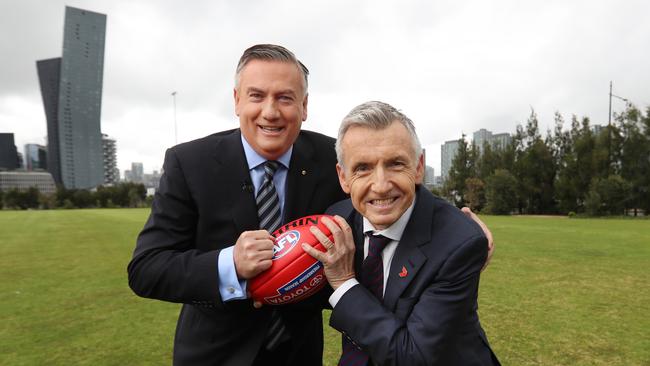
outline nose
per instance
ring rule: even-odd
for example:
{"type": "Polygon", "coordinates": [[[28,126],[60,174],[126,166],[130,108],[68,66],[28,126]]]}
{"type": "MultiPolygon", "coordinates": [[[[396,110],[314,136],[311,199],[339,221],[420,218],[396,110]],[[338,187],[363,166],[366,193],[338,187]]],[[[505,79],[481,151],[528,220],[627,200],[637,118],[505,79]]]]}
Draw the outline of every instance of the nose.
{"type": "Polygon", "coordinates": [[[275,102],[273,100],[269,100],[264,103],[262,111],[262,117],[266,120],[272,121],[278,119],[279,117],[279,111],[277,107],[275,102]]]}
{"type": "Polygon", "coordinates": [[[391,190],[392,186],[389,177],[389,173],[382,167],[376,168],[372,177],[372,182],[371,189],[376,193],[381,195],[387,193],[391,190]]]}

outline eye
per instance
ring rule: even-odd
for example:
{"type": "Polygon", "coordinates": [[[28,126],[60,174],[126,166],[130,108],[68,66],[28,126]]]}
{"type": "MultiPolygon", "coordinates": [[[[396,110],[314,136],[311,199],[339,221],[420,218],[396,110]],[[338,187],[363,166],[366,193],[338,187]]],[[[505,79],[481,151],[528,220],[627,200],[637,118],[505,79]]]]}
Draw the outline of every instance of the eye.
{"type": "Polygon", "coordinates": [[[283,102],[292,102],[294,98],[288,95],[280,95],[278,99],[283,102]]]}
{"type": "Polygon", "coordinates": [[[354,166],[353,171],[355,173],[361,173],[367,171],[369,168],[370,167],[366,164],[358,164],[354,166]]]}

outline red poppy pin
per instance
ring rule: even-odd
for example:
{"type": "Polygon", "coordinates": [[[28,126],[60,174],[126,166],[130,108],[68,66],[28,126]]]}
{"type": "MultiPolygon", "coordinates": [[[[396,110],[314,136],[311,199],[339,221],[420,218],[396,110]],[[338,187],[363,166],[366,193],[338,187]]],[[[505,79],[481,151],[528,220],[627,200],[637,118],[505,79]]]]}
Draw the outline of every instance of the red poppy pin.
{"type": "Polygon", "coordinates": [[[403,278],[407,276],[408,274],[408,272],[404,265],[401,271],[398,275],[399,275],[399,277],[403,278]]]}

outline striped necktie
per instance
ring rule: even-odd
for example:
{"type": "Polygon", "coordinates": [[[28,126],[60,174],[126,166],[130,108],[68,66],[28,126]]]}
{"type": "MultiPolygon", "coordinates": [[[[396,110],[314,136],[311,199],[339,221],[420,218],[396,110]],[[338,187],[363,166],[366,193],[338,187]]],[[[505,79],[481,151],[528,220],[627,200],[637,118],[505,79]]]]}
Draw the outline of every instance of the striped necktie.
{"type": "MultiPolygon", "coordinates": [[[[256,201],[258,209],[259,227],[266,230],[271,234],[281,225],[281,210],[279,197],[273,182],[273,177],[279,167],[278,161],[266,161],[264,164],[265,173],[263,182],[257,194],[256,201]]],[[[273,309],[271,317],[270,327],[266,334],[265,345],[267,350],[272,351],[281,343],[289,338],[283,321],[281,315],[277,309],[273,309]]]]}
{"type": "Polygon", "coordinates": [[[265,173],[263,182],[256,197],[256,201],[258,209],[258,216],[260,224],[260,229],[266,229],[270,234],[281,225],[281,214],[279,197],[273,182],[273,177],[279,167],[279,163],[275,161],[266,161],[264,164],[265,173]]]}

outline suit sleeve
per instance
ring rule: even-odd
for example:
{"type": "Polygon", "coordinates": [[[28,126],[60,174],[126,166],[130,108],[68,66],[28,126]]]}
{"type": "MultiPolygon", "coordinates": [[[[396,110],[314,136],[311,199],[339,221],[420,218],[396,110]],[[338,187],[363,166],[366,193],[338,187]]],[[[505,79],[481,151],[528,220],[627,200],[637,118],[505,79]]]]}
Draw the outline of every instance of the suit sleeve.
{"type": "Polygon", "coordinates": [[[394,313],[383,307],[364,286],[355,286],[342,296],[332,313],[329,324],[351,339],[379,365],[434,365],[439,364],[442,353],[457,336],[463,319],[470,314],[476,301],[480,270],[485,259],[487,246],[485,237],[477,236],[465,242],[451,253],[439,271],[426,286],[417,298],[403,298],[399,299],[394,313]]]}
{"type": "Polygon", "coordinates": [[[150,215],[143,229],[139,235],[133,257],[128,266],[129,287],[139,296],[167,301],[207,306],[211,307],[222,304],[219,296],[217,266],[218,251],[201,251],[194,246],[198,214],[176,155],[173,148],[166,151],[164,166],[164,173],[161,178],[159,189],[153,202],[150,215]]]}

